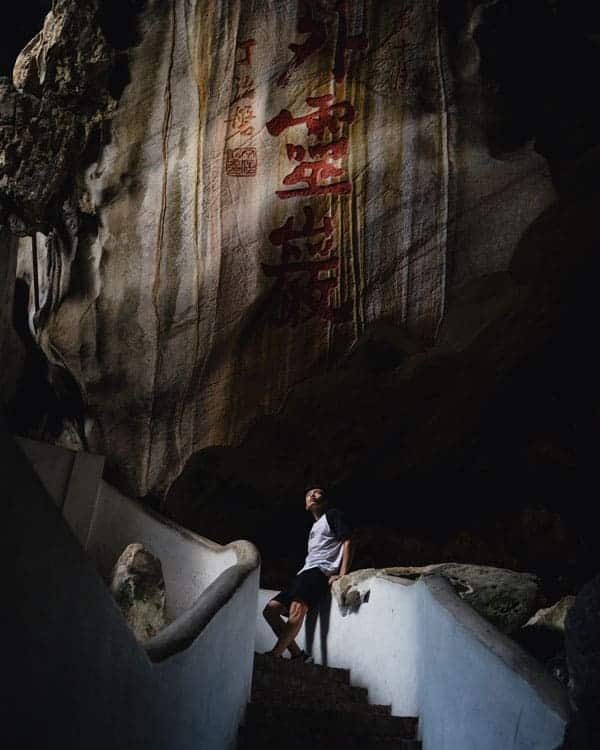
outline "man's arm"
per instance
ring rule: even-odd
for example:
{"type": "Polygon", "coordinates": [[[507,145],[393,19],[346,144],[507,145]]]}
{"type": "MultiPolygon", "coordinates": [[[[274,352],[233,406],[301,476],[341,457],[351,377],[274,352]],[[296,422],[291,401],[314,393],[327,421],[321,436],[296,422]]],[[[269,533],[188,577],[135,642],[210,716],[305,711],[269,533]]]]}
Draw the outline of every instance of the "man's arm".
{"type": "Polygon", "coordinates": [[[350,565],[351,553],[351,539],[346,539],[343,543],[342,561],[341,564],[340,569],[338,574],[330,576],[328,580],[330,586],[335,581],[347,574],[350,565]]]}

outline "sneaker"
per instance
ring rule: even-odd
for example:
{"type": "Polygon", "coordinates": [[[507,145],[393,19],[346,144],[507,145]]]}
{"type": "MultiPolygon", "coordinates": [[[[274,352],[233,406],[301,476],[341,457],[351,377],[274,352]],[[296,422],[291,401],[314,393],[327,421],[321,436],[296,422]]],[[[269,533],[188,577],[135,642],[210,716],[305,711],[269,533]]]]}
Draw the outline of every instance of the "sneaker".
{"type": "Polygon", "coordinates": [[[267,657],[274,660],[281,660],[285,657],[275,655],[271,649],[270,651],[264,652],[263,652],[262,656],[267,657]]]}
{"type": "Polygon", "coordinates": [[[309,654],[303,650],[298,655],[290,657],[290,661],[294,661],[302,663],[309,664],[313,663],[313,657],[309,654]]]}

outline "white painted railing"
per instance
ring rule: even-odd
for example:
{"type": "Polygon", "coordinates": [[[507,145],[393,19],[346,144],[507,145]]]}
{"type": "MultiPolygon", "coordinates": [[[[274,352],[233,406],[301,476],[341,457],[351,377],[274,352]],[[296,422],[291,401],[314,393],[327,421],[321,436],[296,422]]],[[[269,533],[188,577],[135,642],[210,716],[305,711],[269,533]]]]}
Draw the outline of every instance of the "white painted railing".
{"type": "MultiPolygon", "coordinates": [[[[37,584],[44,590],[60,586],[61,596],[74,602],[72,625],[57,630],[55,646],[47,647],[42,641],[45,613],[53,621],[63,617],[49,602],[37,626],[41,635],[25,647],[68,662],[65,652],[77,653],[77,670],[83,667],[82,687],[64,703],[74,702],[70,722],[75,727],[79,718],[100,711],[94,723],[90,720],[86,747],[142,747],[153,750],[171,747],[180,750],[235,750],[238,730],[250,695],[259,579],[259,558],[255,546],[242,540],[222,547],[181,527],[128,498],[102,480],[103,458],[20,439],[19,444],[80,545],[79,551],[72,536],[47,511],[45,538],[53,557],[47,562],[48,587],[41,578],[47,571],[36,572],[37,584]],[[162,561],[169,625],[143,647],[136,642],[108,591],[88,564],[90,559],[105,582],[124,547],[138,541],[162,561]],[[76,555],[83,557],[82,547],[89,559],[76,565],[75,583],[70,584],[76,555]],[[105,740],[111,726],[120,727],[114,742],[105,740]],[[82,609],[82,586],[88,603],[82,609]]],[[[35,497],[42,510],[44,497],[35,497]]],[[[59,665],[50,672],[60,676],[59,665]]],[[[51,694],[54,687],[49,683],[45,689],[51,694]]]]}
{"type": "MultiPolygon", "coordinates": [[[[419,731],[424,750],[554,750],[560,746],[568,717],[568,702],[562,686],[545,672],[535,660],[481,617],[457,596],[445,579],[429,577],[416,582],[378,574],[361,583],[361,588],[369,591],[368,599],[354,612],[342,610],[335,600],[326,599],[314,621],[309,619],[299,638],[300,645],[311,651],[317,663],[350,669],[352,684],[368,688],[371,703],[391,704],[394,715],[419,716],[419,731]]],[[[261,615],[265,603],[276,592],[260,590],[256,650],[265,651],[273,647],[274,637],[261,615]]]]}
{"type": "Polygon", "coordinates": [[[249,542],[241,541],[222,546],[183,528],[124,496],[112,486],[102,481],[87,537],[86,548],[102,576],[107,577],[123,549],[132,542],[140,542],[161,561],[166,589],[166,614],[172,622],[144,646],[153,663],[163,698],[162,712],[166,711],[173,731],[168,744],[173,747],[232,749],[236,747],[237,734],[250,694],[253,664],[253,624],[256,612],[259,580],[259,560],[257,551],[249,542]]]}
{"type": "MultiPolygon", "coordinates": [[[[91,677],[98,685],[119,683],[120,693],[92,696],[130,731],[138,727],[146,748],[175,747],[179,750],[202,748],[233,750],[238,726],[249,695],[254,637],[258,651],[269,650],[275,640],[259,612],[274,592],[260,591],[257,615],[258,557],[253,546],[243,541],[222,547],[162,519],[100,481],[101,467],[85,454],[47,454],[38,444],[22,443],[64,516],[104,578],[127,543],[140,541],[163,562],[171,624],[143,649],[135,642],[105,588],[89,579],[84,588],[98,591],[79,615],[72,639],[97,637],[101,646],[81,650],[91,677]]],[[[395,715],[418,715],[424,750],[553,750],[559,746],[568,717],[567,699],[560,685],[544,673],[538,664],[458,598],[444,580],[431,577],[414,582],[377,574],[359,584],[370,596],[355,612],[342,610],[335,601],[325,601],[317,618],[310,618],[299,639],[319,663],[350,668],[352,683],[368,688],[372,703],[390,703],[395,715]]],[[[72,563],[60,562],[67,542],[54,543],[52,572],[63,566],[62,580],[73,573],[72,563]]],[[[79,606],[83,577],[71,600],[79,606]]],[[[40,531],[49,544],[56,530],[40,531]]],[[[51,653],[40,641],[42,653],[51,653]]],[[[93,737],[85,743],[94,749],[93,737]]]]}
{"type": "Polygon", "coordinates": [[[161,561],[165,582],[167,614],[169,619],[175,619],[194,605],[200,595],[222,573],[236,564],[242,551],[237,543],[224,547],[185,529],[131,500],[103,480],[91,519],[90,527],[85,547],[104,579],[109,579],[113,567],[118,557],[129,543],[140,542],[161,561]]]}

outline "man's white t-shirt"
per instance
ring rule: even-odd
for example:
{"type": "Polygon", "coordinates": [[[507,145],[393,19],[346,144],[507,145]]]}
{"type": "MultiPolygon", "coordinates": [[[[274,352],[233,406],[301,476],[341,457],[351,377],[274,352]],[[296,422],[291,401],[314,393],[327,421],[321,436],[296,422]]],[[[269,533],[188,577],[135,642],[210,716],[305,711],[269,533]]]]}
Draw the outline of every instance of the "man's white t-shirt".
{"type": "Polygon", "coordinates": [[[327,576],[338,574],[341,565],[343,552],[343,542],[351,537],[351,529],[342,513],[333,508],[328,510],[312,525],[308,540],[308,553],[303,567],[298,573],[317,567],[327,576]]]}

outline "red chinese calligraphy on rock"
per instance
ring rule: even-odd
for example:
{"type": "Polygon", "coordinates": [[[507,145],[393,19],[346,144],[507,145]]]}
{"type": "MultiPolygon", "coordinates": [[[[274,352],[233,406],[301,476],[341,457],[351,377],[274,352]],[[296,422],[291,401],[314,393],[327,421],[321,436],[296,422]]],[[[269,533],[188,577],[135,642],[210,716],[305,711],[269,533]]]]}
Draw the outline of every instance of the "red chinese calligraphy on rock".
{"type": "Polygon", "coordinates": [[[261,264],[265,275],[276,280],[272,291],[276,301],[276,309],[273,320],[279,325],[290,325],[294,327],[306,320],[316,317],[329,321],[334,321],[338,319],[340,311],[333,306],[333,292],[338,288],[339,257],[335,255],[333,222],[330,216],[324,216],[321,225],[316,224],[314,210],[310,207],[304,207],[305,220],[302,227],[294,228],[294,217],[289,217],[281,227],[272,231],[269,238],[273,245],[282,248],[281,264],[261,264]],[[306,240],[303,246],[298,240],[306,240]]]}
{"type": "Polygon", "coordinates": [[[339,0],[335,5],[334,14],[321,8],[319,13],[326,18],[317,19],[310,4],[304,0],[298,21],[297,30],[299,34],[309,34],[308,38],[301,44],[290,44],[288,48],[293,52],[294,56],[278,79],[277,84],[281,87],[287,86],[293,73],[304,64],[306,60],[325,46],[330,35],[329,33],[337,15],[337,34],[333,73],[336,83],[342,83],[347,76],[349,63],[349,54],[354,51],[363,50],[368,47],[368,40],[365,33],[354,35],[349,35],[348,6],[348,0],[339,0]]]}
{"type": "MultiPolygon", "coordinates": [[[[230,105],[229,117],[226,121],[228,128],[228,133],[225,140],[227,142],[237,136],[243,141],[248,138],[254,136],[255,132],[252,122],[256,117],[253,107],[248,104],[233,106],[241,99],[254,99],[255,85],[251,76],[246,73],[234,76],[234,98],[230,105]]],[[[246,143],[236,148],[227,148],[225,154],[225,168],[227,176],[238,177],[256,177],[258,162],[256,148],[248,146],[246,143]]],[[[236,59],[236,65],[243,65],[250,66],[252,62],[252,53],[257,41],[249,39],[236,45],[243,51],[243,57],[236,59]]]]}
{"type": "Polygon", "coordinates": [[[289,216],[284,225],[272,231],[269,236],[271,244],[282,247],[282,262],[287,263],[291,258],[298,259],[302,256],[302,248],[294,243],[302,238],[307,240],[304,249],[305,253],[311,257],[320,256],[330,256],[333,250],[333,237],[334,230],[332,218],[328,216],[323,216],[323,223],[320,227],[315,224],[314,210],[307,205],[303,210],[305,215],[304,225],[299,229],[294,229],[294,218],[289,216]],[[324,237],[316,243],[309,243],[308,239],[320,236],[324,237]]]}
{"type": "Polygon", "coordinates": [[[273,291],[279,303],[273,318],[275,324],[296,326],[300,323],[313,317],[319,317],[328,321],[334,321],[337,317],[333,304],[332,295],[338,284],[337,276],[323,278],[321,274],[339,270],[339,257],[334,257],[324,260],[288,263],[277,265],[262,264],[265,275],[277,279],[273,291]]]}
{"type": "Polygon", "coordinates": [[[333,73],[336,83],[340,84],[345,80],[348,70],[348,53],[357,50],[365,50],[368,46],[368,41],[365,33],[353,36],[349,36],[348,31],[348,15],[347,0],[340,0],[336,5],[336,10],[338,14],[338,32],[333,73]]]}
{"type": "Polygon", "coordinates": [[[335,182],[326,181],[344,176],[345,172],[343,168],[335,166],[332,162],[341,160],[347,153],[348,143],[346,137],[328,144],[317,144],[308,148],[308,154],[313,161],[306,161],[307,150],[302,146],[287,144],[288,159],[301,162],[283,180],[283,184],[287,186],[305,183],[305,187],[294,189],[276,191],[277,196],[283,200],[291,198],[312,196],[348,194],[352,192],[352,185],[348,180],[335,182]]]}
{"type": "Polygon", "coordinates": [[[243,57],[239,60],[235,61],[239,64],[242,64],[250,66],[252,63],[252,55],[253,49],[256,45],[255,39],[248,39],[248,40],[241,42],[237,45],[243,52],[243,57]]]}
{"type": "Polygon", "coordinates": [[[241,147],[232,149],[226,149],[226,173],[228,176],[241,177],[252,177],[256,176],[258,163],[256,148],[250,147],[241,147]]]}
{"type": "Polygon", "coordinates": [[[281,110],[279,114],[268,122],[266,126],[270,135],[277,136],[290,127],[305,124],[309,134],[322,138],[327,129],[333,136],[337,135],[343,123],[350,124],[355,121],[356,110],[348,100],[335,102],[332,93],[318,97],[307,97],[306,102],[309,107],[317,107],[314,111],[299,117],[294,117],[289,110],[281,110]]]}
{"type": "Polygon", "coordinates": [[[233,80],[233,98],[230,105],[232,105],[243,99],[253,99],[255,94],[255,83],[251,76],[247,75],[236,75],[233,80]]]}
{"type": "Polygon", "coordinates": [[[298,21],[297,31],[301,34],[309,34],[308,38],[303,44],[290,44],[288,48],[294,53],[294,56],[288,65],[286,69],[277,80],[278,86],[285,87],[289,83],[292,73],[296,70],[312,55],[323,47],[327,40],[327,30],[325,25],[320,21],[314,18],[311,7],[308,2],[304,1],[301,5],[301,12],[298,21]]]}
{"type": "Polygon", "coordinates": [[[237,135],[251,136],[254,135],[254,128],[251,124],[252,121],[256,116],[251,106],[245,105],[243,106],[237,106],[232,113],[230,118],[226,121],[230,127],[230,133],[225,140],[228,140],[237,135]]]}

